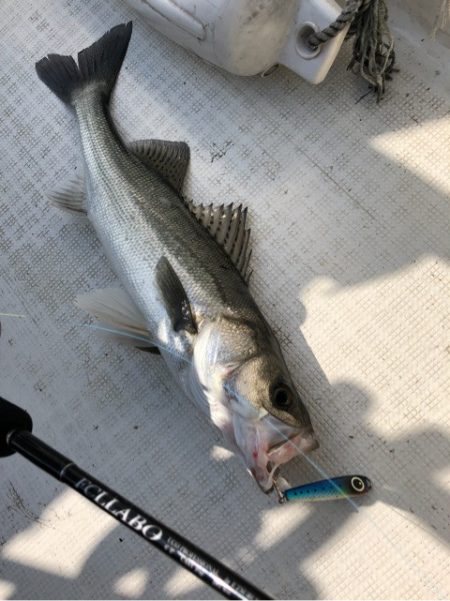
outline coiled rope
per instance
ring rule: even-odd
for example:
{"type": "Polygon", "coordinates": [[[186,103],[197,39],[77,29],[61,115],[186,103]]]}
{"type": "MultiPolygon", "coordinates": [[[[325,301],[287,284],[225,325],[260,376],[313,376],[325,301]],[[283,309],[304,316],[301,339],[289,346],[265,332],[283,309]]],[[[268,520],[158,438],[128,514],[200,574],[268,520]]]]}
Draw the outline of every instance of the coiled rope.
{"type": "Polygon", "coordinates": [[[309,45],[315,49],[337,35],[341,31],[350,23],[350,27],[346,39],[354,36],[353,55],[347,69],[352,69],[356,66],[361,75],[370,85],[377,95],[377,101],[381,99],[385,91],[385,81],[391,79],[391,75],[394,69],[395,57],[393,38],[388,26],[388,12],[385,0],[347,0],[345,7],[337,19],[323,30],[312,33],[308,39],[309,45]]]}

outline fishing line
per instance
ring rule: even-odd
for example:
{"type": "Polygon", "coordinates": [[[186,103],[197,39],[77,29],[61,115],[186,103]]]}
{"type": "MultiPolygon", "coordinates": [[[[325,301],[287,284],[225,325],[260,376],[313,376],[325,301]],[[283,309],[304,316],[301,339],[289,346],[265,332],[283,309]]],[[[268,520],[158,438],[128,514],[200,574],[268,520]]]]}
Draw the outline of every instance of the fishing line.
{"type": "MultiPolygon", "coordinates": [[[[427,587],[432,589],[436,597],[443,599],[447,598],[447,594],[441,594],[432,583],[432,579],[417,562],[404,556],[398,548],[397,544],[393,542],[383,528],[373,520],[370,516],[366,515],[366,519],[381,537],[391,546],[395,553],[415,576],[417,579],[417,572],[424,579],[427,587]]],[[[275,431],[288,443],[293,446],[298,452],[316,471],[322,478],[326,480],[340,493],[342,492],[339,486],[335,483],[330,475],[318,464],[306,454],[280,430],[268,420],[269,426],[275,431]]],[[[180,359],[189,362],[185,357],[161,345],[146,338],[136,335],[127,335],[127,337],[148,343],[150,342],[162,350],[170,353],[180,359]]],[[[102,331],[122,336],[124,335],[122,331],[92,324],[83,324],[79,327],[85,327],[102,331]]],[[[360,507],[352,498],[344,497],[345,501],[351,506],[354,511],[360,514],[360,507]]],[[[211,350],[213,359],[217,361],[218,351],[218,344],[216,343],[211,350]]]]}
{"type": "MultiPolygon", "coordinates": [[[[424,569],[411,559],[406,558],[399,550],[398,545],[393,542],[381,526],[374,521],[368,514],[365,519],[372,525],[372,526],[390,545],[397,555],[413,574],[417,578],[416,570],[422,575],[428,586],[430,586],[434,593],[440,593],[436,596],[443,600],[448,598],[446,594],[441,594],[442,591],[438,591],[432,583],[432,578],[424,570],[424,569]],[[414,563],[414,570],[413,568],[412,563],[414,563]]],[[[303,452],[297,445],[275,426],[271,423],[267,422],[270,426],[286,440],[290,445],[294,447],[311,466],[340,492],[341,490],[332,480],[332,478],[314,461],[303,452]]],[[[345,499],[359,514],[360,508],[351,498],[345,497],[345,499]]]]}
{"type": "Polygon", "coordinates": [[[9,317],[21,318],[25,318],[26,317],[25,315],[9,313],[0,313],[0,316],[9,317]]]}
{"type": "MultiPolygon", "coordinates": [[[[292,445],[313,468],[326,480],[335,488],[337,492],[341,493],[343,492],[339,486],[333,481],[333,478],[328,475],[323,468],[322,468],[306,454],[290,439],[274,425],[269,421],[266,422],[288,442],[292,445]]],[[[348,502],[356,512],[360,511],[359,507],[352,499],[348,497],[344,497],[344,500],[348,502]]]]}

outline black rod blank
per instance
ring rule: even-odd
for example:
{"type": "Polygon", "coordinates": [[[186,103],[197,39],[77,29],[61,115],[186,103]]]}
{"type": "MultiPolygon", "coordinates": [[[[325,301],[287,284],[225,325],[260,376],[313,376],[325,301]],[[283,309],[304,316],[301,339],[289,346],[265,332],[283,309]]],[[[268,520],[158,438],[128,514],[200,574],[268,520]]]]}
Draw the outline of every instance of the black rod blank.
{"type": "Polygon", "coordinates": [[[15,451],[48,473],[69,486],[171,558],[228,599],[272,599],[267,594],[257,588],[195,545],[148,514],[77,466],[72,460],[62,455],[35,436],[31,434],[32,423],[28,413],[0,397],[0,456],[7,456],[15,451]]]}

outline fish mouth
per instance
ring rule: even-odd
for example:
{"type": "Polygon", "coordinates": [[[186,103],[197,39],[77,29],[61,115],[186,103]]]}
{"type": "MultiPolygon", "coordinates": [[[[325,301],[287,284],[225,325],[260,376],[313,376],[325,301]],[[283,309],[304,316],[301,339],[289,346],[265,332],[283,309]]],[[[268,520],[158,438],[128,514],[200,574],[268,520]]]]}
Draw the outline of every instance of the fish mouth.
{"type": "Polygon", "coordinates": [[[318,448],[319,444],[312,428],[308,427],[294,432],[282,440],[272,444],[266,453],[267,461],[265,467],[265,474],[262,469],[254,476],[259,486],[264,492],[269,493],[272,489],[277,476],[280,470],[280,466],[288,462],[296,456],[300,455],[304,455],[318,448]]]}
{"type": "Polygon", "coordinates": [[[311,426],[310,426],[292,431],[290,435],[284,434],[280,432],[282,439],[272,444],[268,450],[268,456],[272,455],[281,449],[290,447],[298,451],[298,454],[308,453],[318,448],[319,444],[315,434],[311,426]]]}
{"type": "Polygon", "coordinates": [[[241,416],[234,415],[234,431],[235,439],[248,470],[262,490],[266,493],[271,491],[280,466],[288,462],[296,456],[305,454],[315,449],[319,446],[313,430],[311,426],[295,427],[286,424],[274,416],[268,414],[259,420],[247,420],[241,416]]]}
{"type": "Polygon", "coordinates": [[[296,445],[300,432],[298,431],[297,433],[293,433],[287,440],[282,440],[272,445],[268,450],[268,454],[270,457],[270,454],[276,451],[281,448],[286,444],[296,445]]]}

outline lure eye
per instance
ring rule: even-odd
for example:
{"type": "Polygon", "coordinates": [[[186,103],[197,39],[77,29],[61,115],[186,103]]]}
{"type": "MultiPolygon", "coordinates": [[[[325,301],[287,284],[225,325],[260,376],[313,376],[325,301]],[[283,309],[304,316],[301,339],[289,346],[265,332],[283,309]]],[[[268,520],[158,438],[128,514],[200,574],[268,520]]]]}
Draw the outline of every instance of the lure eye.
{"type": "Polygon", "coordinates": [[[291,406],[293,397],[292,393],[288,387],[284,385],[279,385],[274,388],[272,395],[272,401],[275,406],[280,409],[287,409],[291,406]]]}
{"type": "Polygon", "coordinates": [[[365,485],[362,479],[356,476],[353,476],[351,480],[351,485],[356,492],[363,492],[365,488],[365,485]]]}

